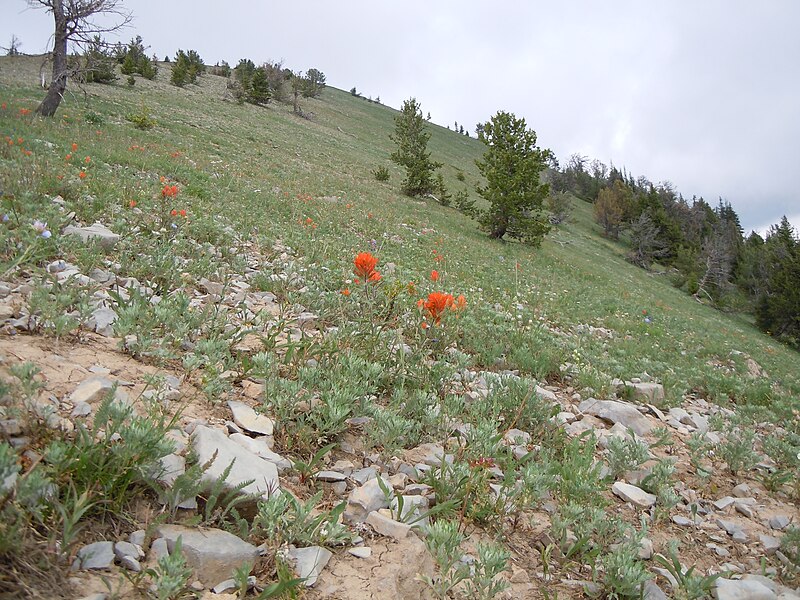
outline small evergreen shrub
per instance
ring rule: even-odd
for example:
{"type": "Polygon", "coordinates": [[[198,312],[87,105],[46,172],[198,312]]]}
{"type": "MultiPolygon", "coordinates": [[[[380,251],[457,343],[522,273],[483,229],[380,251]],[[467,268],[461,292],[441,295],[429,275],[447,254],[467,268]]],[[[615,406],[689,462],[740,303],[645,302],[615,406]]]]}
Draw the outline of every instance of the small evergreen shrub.
{"type": "Polygon", "coordinates": [[[385,166],[379,166],[372,172],[374,176],[377,181],[384,182],[389,181],[390,175],[388,168],[385,166]]]}

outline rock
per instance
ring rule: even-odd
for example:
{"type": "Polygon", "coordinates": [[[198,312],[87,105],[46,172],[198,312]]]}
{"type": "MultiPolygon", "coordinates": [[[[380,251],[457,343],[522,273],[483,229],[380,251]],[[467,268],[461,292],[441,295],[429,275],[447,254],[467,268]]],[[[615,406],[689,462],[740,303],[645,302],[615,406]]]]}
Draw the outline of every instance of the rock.
{"type": "Polygon", "coordinates": [[[198,285],[201,290],[208,294],[211,294],[216,296],[220,296],[223,294],[224,288],[223,284],[213,282],[204,277],[199,280],[198,285]]]}
{"type": "Polygon", "coordinates": [[[168,548],[171,553],[178,538],[182,537],[182,552],[187,562],[194,570],[197,577],[207,586],[212,586],[231,577],[235,569],[246,563],[254,564],[258,554],[256,547],[225,531],[211,528],[201,530],[175,525],[161,525],[156,528],[156,533],[167,541],[168,548]]]}
{"type": "Polygon", "coordinates": [[[316,473],[315,478],[320,481],[330,483],[345,481],[348,478],[344,474],[336,471],[328,470],[324,470],[316,473]]]}
{"type": "Polygon", "coordinates": [[[752,491],[748,484],[744,483],[738,485],[733,488],[733,496],[737,498],[743,498],[752,496],[752,491]]]}
{"type": "MultiPolygon", "coordinates": [[[[218,595],[223,594],[228,591],[236,589],[237,585],[235,579],[231,578],[221,582],[212,588],[213,594],[218,595]]],[[[255,576],[249,576],[247,580],[247,590],[251,589],[256,586],[257,581],[255,576]]],[[[238,593],[233,597],[239,598],[238,593]]]]}
{"type": "Polygon", "coordinates": [[[416,518],[423,514],[429,507],[429,501],[425,496],[419,495],[412,495],[395,496],[390,503],[390,508],[393,515],[395,515],[402,521],[416,518]],[[403,506],[402,509],[402,514],[398,514],[400,510],[400,499],[402,499],[403,506]]]}
{"type": "Polygon", "coordinates": [[[155,561],[161,558],[165,557],[169,555],[169,551],[168,547],[167,540],[163,538],[156,538],[152,543],[150,548],[151,558],[155,561]]]}
{"type": "Polygon", "coordinates": [[[118,316],[116,312],[113,309],[105,307],[100,307],[93,311],[90,318],[87,323],[88,327],[92,328],[97,333],[106,337],[113,337],[113,323],[117,320],[118,316]]]}
{"type": "Polygon", "coordinates": [[[762,545],[767,556],[771,556],[775,554],[780,548],[781,544],[781,540],[777,538],[763,534],[759,535],[759,539],[762,545]]]}
{"type": "Polygon", "coordinates": [[[619,423],[628,428],[632,429],[636,434],[641,436],[646,435],[651,431],[652,426],[648,418],[643,415],[631,404],[618,401],[606,400],[597,400],[590,398],[579,404],[579,410],[583,413],[596,416],[612,423],[619,423]]]}
{"type": "Polygon", "coordinates": [[[316,546],[305,548],[290,548],[289,553],[289,557],[295,561],[295,571],[299,577],[305,579],[304,584],[307,587],[313,587],[316,583],[318,578],[329,561],[332,556],[331,552],[324,548],[316,546]]]}
{"type": "Polygon", "coordinates": [[[104,377],[90,377],[82,382],[78,386],[70,395],[67,400],[74,405],[81,403],[85,403],[90,404],[102,400],[114,386],[114,382],[104,377]]]}
{"type": "MultiPolygon", "coordinates": [[[[370,513],[379,509],[389,507],[389,500],[383,490],[380,486],[378,477],[370,480],[363,485],[352,490],[348,499],[348,504],[343,516],[348,522],[364,522],[370,513]]],[[[381,481],[388,490],[391,490],[391,484],[385,479],[381,477],[381,481]]]]}
{"type": "Polygon", "coordinates": [[[364,485],[368,481],[377,477],[378,475],[377,469],[373,466],[372,466],[354,471],[351,475],[351,478],[360,485],[364,485]]]}
{"type": "Polygon", "coordinates": [[[537,385],[535,388],[535,393],[538,398],[544,400],[549,401],[554,403],[557,402],[557,398],[555,394],[548,390],[537,385]]]}
{"type": "Polygon", "coordinates": [[[358,558],[369,558],[372,553],[371,547],[364,547],[354,547],[348,549],[348,553],[358,558]]]}
{"type": "Polygon", "coordinates": [[[735,503],[735,498],[730,496],[726,496],[713,502],[713,506],[718,510],[724,510],[730,506],[735,503]]]}
{"type": "Polygon", "coordinates": [[[136,546],[141,550],[144,545],[146,534],[146,530],[137,530],[128,535],[128,541],[132,544],[136,546]]]}
{"type": "Polygon", "coordinates": [[[715,581],[715,587],[713,591],[714,597],[718,600],[775,600],[777,597],[775,593],[758,581],[752,580],[736,580],[720,578],[715,581]]]}
{"type": "Polygon", "coordinates": [[[398,540],[403,539],[411,535],[411,526],[394,520],[374,510],[367,515],[366,523],[372,527],[378,534],[398,540]]]}
{"type": "Polygon", "coordinates": [[[518,429],[511,429],[505,433],[504,439],[508,442],[514,444],[520,444],[525,445],[530,443],[531,437],[529,433],[522,431],[518,429]]]}
{"type": "Polygon", "coordinates": [[[269,447],[267,440],[272,440],[268,436],[264,436],[253,438],[240,433],[232,433],[229,438],[254,454],[265,460],[274,464],[280,473],[292,468],[292,462],[284,457],[272,451],[269,447]]]}
{"type": "Polygon", "coordinates": [[[634,400],[647,403],[656,404],[664,400],[666,396],[662,384],[641,382],[643,383],[638,383],[626,384],[627,387],[632,390],[632,396],[634,400]]]}
{"type": "Polygon", "coordinates": [[[113,564],[115,559],[114,548],[114,543],[110,541],[101,541],[84,546],[77,552],[77,556],[72,565],[72,570],[101,570],[110,568],[113,564]]]}
{"type": "Polygon", "coordinates": [[[113,248],[122,236],[113,232],[101,223],[97,222],[92,225],[87,227],[78,227],[70,225],[63,230],[63,235],[77,235],[84,241],[90,241],[94,240],[98,241],[103,248],[108,249],[113,248]]]}
{"type": "Polygon", "coordinates": [[[668,597],[662,589],[652,580],[645,581],[643,588],[643,600],[668,600],[668,597]]]}
{"type": "MultiPolygon", "coordinates": [[[[211,466],[203,473],[202,480],[209,485],[221,478],[223,472],[233,461],[233,465],[225,483],[225,488],[231,489],[246,481],[255,480],[241,489],[242,493],[259,495],[266,498],[279,489],[278,471],[276,465],[258,457],[227,437],[222,432],[199,424],[194,430],[192,437],[192,443],[200,464],[204,464],[216,457],[211,466]]],[[[213,582],[215,584],[226,577],[222,577],[213,582]]]]}
{"type": "Polygon", "coordinates": [[[703,523],[703,519],[698,516],[695,517],[694,520],[680,515],[674,515],[671,519],[675,524],[681,526],[685,527],[695,525],[699,525],[703,523]]]}
{"type": "Polygon", "coordinates": [[[630,502],[642,508],[648,508],[654,505],[657,499],[655,495],[650,494],[635,486],[618,481],[612,485],[612,492],[626,502],[630,502]]]}
{"type": "Polygon", "coordinates": [[[772,529],[780,531],[784,530],[790,523],[790,518],[785,515],[775,515],[769,519],[769,525],[772,529]]]}
{"type": "Polygon", "coordinates": [[[641,541],[639,549],[638,557],[644,560],[648,560],[652,558],[654,553],[654,547],[653,543],[651,539],[645,537],[641,541]]]}
{"type": "Polygon", "coordinates": [[[114,544],[114,553],[117,558],[121,559],[126,556],[128,556],[136,559],[143,558],[143,554],[140,547],[125,541],[121,541],[114,544]]]}
{"type": "Polygon", "coordinates": [[[235,423],[244,429],[251,432],[269,436],[273,435],[274,425],[273,421],[266,416],[257,414],[251,407],[241,402],[235,401],[229,401],[228,405],[233,414],[233,419],[235,423]]]}
{"type": "Polygon", "coordinates": [[[751,505],[749,505],[738,501],[734,503],[734,507],[736,511],[748,518],[754,518],[754,511],[751,505]]]}
{"type": "Polygon", "coordinates": [[[141,562],[140,564],[139,560],[131,556],[125,556],[119,558],[119,562],[122,567],[130,571],[138,573],[142,571],[141,562]]]}

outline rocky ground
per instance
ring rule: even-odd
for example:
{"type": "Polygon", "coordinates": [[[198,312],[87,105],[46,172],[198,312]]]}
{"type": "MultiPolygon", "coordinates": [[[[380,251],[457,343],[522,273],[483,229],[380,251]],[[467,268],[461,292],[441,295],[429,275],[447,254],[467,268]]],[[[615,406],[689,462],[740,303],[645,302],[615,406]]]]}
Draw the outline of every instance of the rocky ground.
{"type": "MultiPolygon", "coordinates": [[[[113,389],[116,398],[144,415],[145,404],[156,402],[178,418],[171,433],[176,452],[163,457],[159,478],[167,494],[184,471],[190,454],[201,464],[212,463],[202,476],[210,487],[215,482],[250,498],[292,493],[303,501],[320,489],[324,508],[347,502],[340,518],[352,535],[350,543],[336,547],[285,547],[280,550],[307,586],[303,597],[336,599],[433,597],[422,577],[436,577],[437,567],[424,542],[425,513],[441,501],[424,482],[426,473],[457,460],[469,423],[454,423],[450,439],[405,450],[392,457],[382,457],[364,442],[364,417],[351,419],[340,443],[307,472],[276,448],[274,415],[261,414],[264,382],[232,372],[222,375],[231,384],[224,403],[210,404],[200,390],[203,382],[174,361],[159,365],[146,357],[136,357],[136,336],[113,337],[117,312],[111,291],[124,296],[134,290],[152,294],[149,284],[127,277],[113,263],[84,274],[75,266],[58,260],[47,268],[60,282],[89,286],[91,315],[79,335],[60,340],[42,333],[28,307],[32,284],[22,276],[0,283],[0,313],[4,335],[0,336],[0,369],[7,378],[12,366],[32,362],[40,371],[34,378],[41,384],[30,410],[52,430],[68,435],[91,422],[103,398],[113,389]],[[407,523],[409,514],[423,517],[413,527],[407,523]]],[[[766,456],[755,468],[735,476],[718,471],[708,478],[699,478],[689,442],[701,438],[714,445],[721,440],[708,421],[716,414],[726,420],[731,411],[688,396],[680,406],[662,410],[663,387],[642,377],[616,382],[617,397],[600,399],[585,396],[565,383],[536,386],[535,395],[553,407],[553,420],[571,439],[592,432],[598,439],[595,457],[605,470],[610,440],[629,437],[649,445],[649,456],[640,468],[607,480],[608,512],[636,526],[644,516],[650,524],[639,555],[650,562],[653,578],[644,589],[645,599],[679,597],[680,583],[653,556],[666,553],[669,542],[679,539],[681,563],[705,575],[725,571],[713,588],[716,598],[800,598],[789,559],[781,549],[781,537],[800,517],[797,507],[786,495],[767,491],[759,476],[773,468],[766,456]],[[665,514],[656,510],[657,498],[640,487],[658,458],[674,459],[677,504],[665,514]]],[[[93,539],[89,530],[76,551],[66,597],[103,598],[136,596],[135,574],[152,567],[182,539],[182,552],[194,571],[190,591],[203,598],[236,598],[233,570],[248,562],[256,565],[250,583],[257,588],[264,585],[258,561],[269,551],[222,529],[158,523],[167,503],[144,497],[131,523],[93,539]]],[[[593,591],[592,565],[575,565],[557,558],[562,548],[550,537],[555,504],[546,497],[506,537],[512,555],[501,577],[510,583],[500,598],[581,598],[593,591]],[[552,563],[543,558],[552,551],[552,563]]],[[[250,268],[226,286],[205,279],[185,285],[193,307],[209,304],[228,306],[231,325],[251,331],[235,342],[236,353],[256,353],[271,323],[281,322],[281,339],[324,338],[326,331],[319,318],[298,306],[284,306],[273,293],[253,291],[249,282],[265,259],[254,245],[247,250],[250,268]]],[[[23,455],[23,465],[36,465],[42,458],[36,432],[4,405],[1,436],[23,455]]],[[[451,383],[468,401],[488,395],[493,374],[465,369],[451,383]]],[[[506,431],[502,443],[521,459],[538,443],[529,433],[512,427],[506,431]]],[[[490,536],[485,529],[469,524],[461,563],[474,563],[476,543],[490,536]]],[[[194,495],[173,499],[179,521],[202,509],[194,495]]],[[[67,232],[113,244],[115,235],[99,225],[67,232]]],[[[290,250],[277,245],[270,253],[274,268],[292,261],[290,250]]],[[[504,474],[486,458],[491,475],[498,484],[504,474]]],[[[776,426],[764,424],[762,436],[776,426]]]]}

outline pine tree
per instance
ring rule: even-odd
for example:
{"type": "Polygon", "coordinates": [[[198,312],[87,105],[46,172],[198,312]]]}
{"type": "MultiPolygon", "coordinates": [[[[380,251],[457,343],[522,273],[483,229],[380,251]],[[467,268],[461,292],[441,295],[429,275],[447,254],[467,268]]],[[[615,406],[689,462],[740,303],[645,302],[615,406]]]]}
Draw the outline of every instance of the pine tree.
{"type": "Polygon", "coordinates": [[[479,217],[479,222],[492,238],[500,239],[507,235],[537,246],[550,228],[543,204],[549,192],[549,185],[540,181],[541,173],[553,158],[551,151],[537,147],[537,137],[535,131],[528,129],[523,118],[516,118],[513,114],[500,111],[481,127],[479,138],[487,147],[483,159],[476,161],[477,167],[486,180],[486,186],[477,188],[478,193],[490,203],[490,208],[479,217]]]}
{"type": "Polygon", "coordinates": [[[442,165],[431,160],[431,153],[427,149],[427,144],[430,138],[419,104],[414,97],[404,102],[400,112],[395,118],[395,131],[389,138],[397,144],[397,148],[390,157],[393,162],[406,168],[406,176],[402,184],[402,192],[410,196],[418,196],[430,193],[434,188],[434,171],[442,165]]]}

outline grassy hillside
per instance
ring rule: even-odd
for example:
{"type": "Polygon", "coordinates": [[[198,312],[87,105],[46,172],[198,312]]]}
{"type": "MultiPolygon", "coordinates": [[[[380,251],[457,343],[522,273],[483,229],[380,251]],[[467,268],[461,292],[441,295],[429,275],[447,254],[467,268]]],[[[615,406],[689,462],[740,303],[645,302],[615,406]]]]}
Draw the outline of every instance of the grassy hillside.
{"type": "MultiPolygon", "coordinates": [[[[649,273],[626,263],[624,247],[603,237],[588,204],[576,200],[571,220],[551,232],[539,249],[491,240],[456,209],[399,194],[402,172],[389,161],[394,110],[331,88],[301,106],[313,119],[298,118],[286,103],[261,108],[227,101],[225,79],[209,75],[182,89],[168,84],[170,65],[161,63],[157,80],[71,88],[54,120],[39,119],[33,112],[43,93],[37,86],[40,57],[0,58],[0,190],[6,222],[0,233],[0,278],[20,301],[5,314],[8,348],[27,340],[45,364],[51,346],[74,358],[101,343],[89,331],[93,303],[100,299],[116,311],[112,350],[136,360],[135,374],[143,378],[163,369],[193,389],[183,413],[222,424],[228,417],[224,402],[247,394],[248,386],[262,386],[248,399],[276,420],[275,449],[299,462],[281,484],[303,499],[314,496],[312,454],[330,442],[341,446],[334,458],[384,465],[423,442],[460,445],[452,472],[429,480],[437,498],[461,499],[455,514],[478,537],[499,539],[514,551],[514,562],[537,574],[541,589],[573,598],[576,587],[551,583],[548,563],[532,540],[550,523],[592,523],[594,543],[557,561],[558,578],[602,580],[605,592],[615,591],[609,574],[620,551],[608,545],[622,529],[602,533],[599,524],[613,498],[594,461],[607,459],[608,452],[583,438],[570,439],[549,420],[555,406],[536,399],[533,385],[550,386],[564,411],[589,398],[614,398],[614,379],[656,381],[667,390],[659,408],[710,402],[736,411],[709,410],[724,441],[715,447],[681,429],[679,442],[652,439],[653,461],[681,457],[665,503],[665,512],[648,513],[657,543],[679,536],[669,520],[670,510],[687,512],[689,492],[710,501],[738,482],[761,480],[749,458],[769,453],[784,480],[770,480],[770,492],[796,514],[800,393],[800,354],[761,334],[748,320],[704,306],[670,285],[667,275],[649,273]],[[112,248],[61,233],[69,223],[88,225],[99,221],[122,237],[112,248]],[[83,274],[114,272],[118,284],[103,287],[85,278],[59,283],[45,269],[61,259],[83,274]],[[500,466],[519,503],[511,511],[500,494],[491,505],[486,463],[500,466]],[[440,325],[423,304],[435,290],[463,296],[467,306],[446,313],[440,325]],[[380,284],[354,282],[353,260],[362,251],[379,259],[380,284]],[[520,462],[500,440],[514,426],[533,434],[529,457],[520,462]],[[524,536],[506,527],[510,515],[530,511],[524,536]],[[520,374],[520,384],[486,381],[487,372],[520,374]],[[390,182],[378,183],[371,172],[381,164],[390,168],[390,182]],[[777,431],[785,445],[770,454],[765,439],[777,431]],[[557,516],[540,509],[546,496],[560,502],[557,516]],[[30,224],[44,221],[53,235],[45,240],[30,224]],[[267,318],[255,306],[275,301],[267,318]],[[697,461],[715,465],[712,481],[697,461]],[[165,185],[178,187],[174,198],[161,193],[165,185]],[[136,121],[154,121],[151,129],[135,128],[136,121]],[[736,451],[749,457],[737,468],[736,451]],[[461,426],[461,442],[450,437],[461,426]]],[[[465,188],[474,200],[482,143],[431,124],[430,149],[452,193],[465,188]]],[[[609,514],[638,528],[641,514],[608,508],[609,514]]],[[[711,568],[709,553],[686,537],[693,558],[711,568]]],[[[7,373],[9,389],[28,390],[20,369],[7,373]]],[[[337,502],[329,487],[322,487],[326,509],[337,502]]]]}
{"type": "MultiPolygon", "coordinates": [[[[206,75],[198,85],[180,89],[165,83],[166,64],[155,82],[138,79],[135,88],[93,85],[83,93],[73,85],[56,124],[16,116],[20,107],[34,108],[41,92],[34,85],[36,58],[2,62],[3,100],[9,107],[2,115],[3,133],[46,139],[64,151],[38,152],[29,160],[53,166],[74,140],[93,161],[92,173],[73,194],[92,193],[95,205],[77,207],[85,221],[118,216],[124,201],[157,193],[156,178],[166,174],[184,187],[180,200],[200,219],[216,214],[239,231],[256,231],[266,243],[279,238],[313,259],[307,268],[327,268],[319,285],[330,292],[340,286],[353,254],[377,240],[381,263],[394,262],[402,279],[421,281],[432,267],[441,266],[448,284],[467,294],[481,342],[476,349],[487,367],[499,363],[543,375],[577,352],[580,358],[582,382],[599,390],[614,377],[632,377],[645,372],[666,384],[674,402],[690,389],[713,399],[771,404],[771,398],[800,394],[798,355],[757,332],[747,321],[703,306],[672,287],[666,277],[647,273],[624,262],[624,249],[602,237],[591,219],[590,206],[576,200],[572,221],[554,232],[540,250],[490,241],[478,231],[474,222],[452,209],[398,194],[402,172],[387,159],[393,148],[389,139],[395,111],[328,87],[320,100],[307,100],[304,107],[316,115],[312,121],[296,118],[285,104],[261,108],[224,102],[225,79],[206,75]],[[718,362],[728,360],[733,350],[748,354],[771,375],[769,383],[747,381],[740,369],[720,369],[718,362]],[[158,124],[150,131],[138,131],[124,118],[146,107],[158,124]],[[573,332],[581,324],[610,329],[614,338],[599,340],[573,332]],[[393,178],[386,184],[375,182],[370,173],[378,165],[388,165],[393,178]],[[532,355],[553,354],[546,367],[531,367],[532,355]],[[311,217],[319,225],[311,237],[298,220],[311,217]],[[86,114],[99,115],[103,125],[85,124],[86,114]],[[431,262],[433,248],[446,258],[444,265],[431,262]],[[339,201],[319,200],[327,196],[341,197],[339,201]],[[643,310],[652,322],[644,323],[643,310]]],[[[480,142],[432,125],[431,152],[441,163],[449,190],[468,189],[475,200],[474,184],[480,180],[474,162],[483,153],[480,142]],[[455,179],[458,169],[465,173],[466,184],[455,179]]],[[[23,165],[6,163],[5,189],[14,189],[13,171],[23,165]]],[[[320,309],[318,298],[301,298],[311,309],[320,309]]],[[[40,181],[38,193],[58,192],[40,181]]]]}

